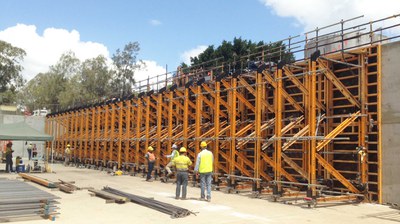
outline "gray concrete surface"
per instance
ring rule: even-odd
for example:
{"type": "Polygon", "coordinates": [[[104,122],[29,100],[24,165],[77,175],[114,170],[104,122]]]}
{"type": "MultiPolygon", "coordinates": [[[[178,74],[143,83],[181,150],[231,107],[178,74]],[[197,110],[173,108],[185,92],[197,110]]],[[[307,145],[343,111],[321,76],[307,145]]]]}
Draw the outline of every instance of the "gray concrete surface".
{"type": "Polygon", "coordinates": [[[384,203],[392,203],[400,205],[400,143],[400,69],[400,42],[394,42],[382,46],[382,198],[384,203]]]}
{"type": "MultiPolygon", "coordinates": [[[[182,201],[174,199],[175,184],[169,183],[162,183],[158,181],[146,182],[142,177],[134,176],[112,176],[103,171],[80,169],[72,167],[67,167],[57,164],[52,167],[54,173],[35,174],[53,181],[60,179],[67,181],[75,181],[79,187],[93,187],[97,189],[108,186],[131,193],[147,197],[153,197],[157,200],[183,207],[197,213],[184,218],[172,219],[167,215],[159,212],[133,203],[117,204],[106,204],[104,199],[96,197],[91,197],[87,190],[83,190],[70,194],[52,190],[37,186],[60,197],[59,210],[61,214],[56,218],[55,223],[65,224],[78,223],[94,223],[98,224],[105,223],[161,223],[165,224],[172,223],[196,224],[205,223],[209,224],[222,223],[238,224],[243,223],[295,223],[299,224],[306,223],[360,223],[364,224],[389,223],[400,223],[400,211],[392,209],[387,206],[366,203],[341,205],[335,204],[331,206],[310,209],[305,207],[272,202],[265,199],[253,199],[246,196],[235,194],[228,194],[213,190],[211,202],[198,201],[200,188],[188,187],[188,197],[194,199],[182,201]]],[[[14,222],[20,224],[35,224],[52,222],[47,220],[37,220],[33,221],[14,222]]],[[[0,177],[16,178],[17,174],[0,174],[0,177]]]]}

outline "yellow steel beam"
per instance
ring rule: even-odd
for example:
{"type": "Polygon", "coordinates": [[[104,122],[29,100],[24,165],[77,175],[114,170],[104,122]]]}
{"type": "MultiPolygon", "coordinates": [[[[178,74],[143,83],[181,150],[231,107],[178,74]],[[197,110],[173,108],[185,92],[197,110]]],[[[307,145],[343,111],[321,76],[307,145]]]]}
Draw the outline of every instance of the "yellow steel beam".
{"type": "MultiPolygon", "coordinates": [[[[231,79],[231,84],[230,86],[232,87],[229,92],[230,98],[229,103],[230,101],[230,106],[231,110],[229,111],[230,117],[230,133],[231,137],[230,144],[230,157],[228,161],[229,161],[230,166],[229,170],[229,174],[234,174],[235,172],[235,166],[236,146],[236,119],[237,91],[236,86],[237,88],[237,81],[236,77],[231,79]]],[[[233,185],[234,181],[234,178],[231,178],[231,182],[233,185]]]]}
{"type": "Polygon", "coordinates": [[[125,162],[128,163],[133,162],[131,159],[131,154],[132,154],[131,150],[130,139],[134,136],[131,136],[131,131],[132,127],[131,122],[133,123],[132,114],[133,107],[132,106],[132,102],[131,100],[127,100],[126,103],[126,113],[125,122],[126,128],[125,133],[126,131],[125,148],[125,162]]]}
{"type": "Polygon", "coordinates": [[[89,156],[91,160],[91,162],[93,162],[95,149],[95,143],[96,145],[95,138],[95,134],[97,129],[96,128],[96,107],[92,107],[91,110],[92,123],[91,124],[91,139],[90,154],[89,156]]]}
{"type": "MultiPolygon", "coordinates": [[[[301,112],[304,112],[304,108],[292,97],[287,93],[285,89],[281,88],[282,96],[296,109],[301,112]]],[[[268,82],[270,84],[274,87],[272,88],[277,88],[277,83],[268,72],[264,70],[263,73],[264,76],[268,82]]]]}
{"type": "Polygon", "coordinates": [[[218,168],[219,166],[219,152],[220,154],[219,148],[220,120],[219,116],[220,114],[220,82],[216,81],[215,84],[215,92],[216,90],[214,101],[215,101],[214,114],[214,130],[215,144],[214,148],[215,152],[214,159],[214,172],[219,172],[218,168]]]}
{"type": "MultiPolygon", "coordinates": [[[[340,124],[325,137],[326,139],[323,140],[318,143],[316,148],[318,152],[319,151],[330,142],[338,135],[343,132],[344,129],[349,126],[352,122],[356,120],[360,114],[360,111],[359,111],[355,113],[354,113],[344,121],[340,124]]],[[[310,131],[312,128],[313,127],[310,127],[310,131]]]]}
{"type": "Polygon", "coordinates": [[[309,129],[309,125],[307,125],[303,128],[292,137],[294,138],[286,142],[285,143],[282,148],[283,151],[285,151],[296,142],[298,137],[304,136],[308,133],[309,129]]]}
{"type": "MultiPolygon", "coordinates": [[[[215,91],[210,88],[210,87],[205,84],[202,84],[202,86],[207,93],[211,95],[215,100],[216,97],[216,89],[215,91]]],[[[219,100],[221,105],[222,105],[229,111],[231,110],[229,104],[229,103],[224,100],[220,98],[219,100]]],[[[219,90],[220,92],[221,90],[221,86],[220,86],[219,90]]]]}
{"type": "MultiPolygon", "coordinates": [[[[359,56],[359,64],[362,66],[359,70],[359,80],[360,78],[359,92],[360,110],[361,114],[366,114],[368,106],[367,102],[368,102],[367,96],[368,88],[367,90],[368,85],[367,83],[368,79],[366,71],[367,71],[367,66],[365,62],[366,57],[364,53],[359,56]]],[[[368,145],[366,144],[367,130],[367,116],[362,116],[359,120],[359,146],[363,147],[362,151],[367,153],[368,149],[368,145]]],[[[362,153],[358,155],[360,161],[360,165],[359,169],[361,174],[361,182],[365,184],[368,180],[368,166],[367,164],[368,156],[364,156],[362,153]]]]}
{"type": "Polygon", "coordinates": [[[382,160],[382,53],[382,49],[380,44],[378,45],[377,46],[377,115],[378,137],[378,149],[377,154],[378,166],[377,164],[378,170],[378,187],[377,191],[378,195],[378,203],[382,204],[383,203],[382,186],[382,165],[383,167],[382,160]]]}
{"type": "MultiPolygon", "coordinates": [[[[254,97],[256,97],[256,90],[242,77],[241,78],[240,76],[239,81],[254,97]]],[[[270,112],[274,113],[274,111],[273,106],[269,104],[267,100],[262,96],[262,102],[263,106],[265,106],[270,112]]],[[[263,86],[265,86],[264,84],[263,86]]]]}
{"type": "Polygon", "coordinates": [[[195,129],[195,138],[196,136],[195,145],[195,154],[197,155],[200,151],[200,146],[199,148],[200,142],[201,141],[197,138],[201,135],[201,131],[200,129],[202,121],[202,114],[201,110],[203,98],[204,97],[200,94],[199,94],[201,91],[201,86],[197,86],[196,89],[197,95],[196,106],[196,110],[195,129]]]}
{"type": "MultiPolygon", "coordinates": [[[[261,148],[262,150],[261,141],[262,136],[261,129],[261,124],[262,106],[263,108],[262,101],[262,95],[263,85],[262,74],[258,73],[257,72],[256,85],[256,93],[255,118],[255,126],[256,144],[254,158],[255,163],[255,167],[254,178],[259,179],[260,177],[260,172],[261,166],[260,162],[261,156],[261,148]]],[[[257,188],[261,187],[260,186],[260,182],[258,180],[257,182],[257,188]]]]}
{"type": "Polygon", "coordinates": [[[88,154],[89,154],[88,152],[89,148],[88,150],[89,134],[89,121],[91,117],[90,115],[90,111],[88,107],[87,109],[86,107],[85,112],[86,113],[85,120],[86,118],[85,123],[85,139],[86,137],[84,144],[84,156],[83,154],[84,159],[88,158],[88,154]]]}
{"type": "MultiPolygon", "coordinates": [[[[244,103],[248,108],[254,112],[255,112],[255,107],[241,94],[237,92],[237,90],[235,90],[236,92],[236,95],[237,99],[244,103]]],[[[233,88],[230,86],[232,85],[227,82],[228,81],[223,80],[221,81],[224,86],[228,89],[233,88]]]]}
{"type": "Polygon", "coordinates": [[[274,101],[275,109],[275,137],[276,135],[277,139],[275,142],[275,176],[274,178],[276,182],[277,180],[277,187],[279,193],[282,190],[280,182],[281,180],[281,171],[282,163],[282,142],[281,138],[282,134],[282,105],[283,107],[282,94],[283,89],[282,86],[282,71],[283,70],[279,69],[276,72],[276,77],[277,81],[273,83],[275,83],[274,98],[275,102],[274,101]]]}
{"type": "MultiPolygon", "coordinates": [[[[286,72],[284,74],[301,90],[304,94],[308,95],[308,90],[298,78],[294,76],[294,75],[290,70],[289,68],[285,67],[282,69],[286,72]]],[[[318,107],[325,111],[326,109],[326,107],[322,104],[320,100],[316,100],[318,101],[316,102],[318,107]]]]}
{"type": "MultiPolygon", "coordinates": [[[[189,89],[187,88],[185,88],[184,93],[184,100],[183,117],[184,117],[183,122],[183,138],[184,138],[183,142],[183,146],[186,147],[187,147],[188,129],[188,125],[189,119],[188,121],[189,115],[189,89]]],[[[179,93],[178,94],[179,96],[179,93]]]]}
{"type": "MultiPolygon", "coordinates": [[[[161,135],[162,125],[162,121],[163,103],[162,105],[163,94],[161,93],[158,94],[157,103],[157,135],[156,133],[157,138],[156,145],[157,149],[155,153],[155,154],[157,158],[161,159],[161,135]]],[[[156,167],[159,167],[160,165],[160,160],[157,160],[156,163],[156,167]]]]}
{"type": "MultiPolygon", "coordinates": [[[[143,116],[142,112],[143,112],[141,99],[139,97],[136,102],[137,107],[136,114],[136,132],[135,151],[135,163],[137,168],[139,166],[140,144],[141,132],[142,116],[143,116]]],[[[146,149],[148,148],[144,149],[142,150],[148,150],[146,149]]]]}
{"type": "Polygon", "coordinates": [[[311,65],[311,74],[309,82],[310,83],[309,90],[309,105],[308,103],[309,108],[308,113],[309,111],[309,132],[311,137],[312,137],[309,143],[310,145],[310,153],[309,151],[310,158],[310,162],[309,179],[308,177],[309,182],[312,186],[310,188],[312,191],[312,196],[315,197],[317,193],[315,185],[317,184],[316,179],[316,139],[313,137],[316,136],[316,80],[316,62],[312,60],[311,65]]]}
{"type": "Polygon", "coordinates": [[[349,190],[354,193],[360,193],[360,191],[356,188],[342,175],[330,164],[320,155],[318,154],[316,154],[316,158],[317,158],[319,163],[330,173],[349,190]]]}
{"type": "Polygon", "coordinates": [[[111,126],[110,138],[110,142],[108,158],[109,161],[115,161],[115,158],[113,157],[114,145],[114,139],[116,139],[115,134],[115,129],[116,111],[116,106],[115,104],[111,104],[111,122],[110,126],[111,126]]]}
{"type": "Polygon", "coordinates": [[[325,76],[331,81],[333,85],[335,85],[338,90],[345,96],[348,101],[359,108],[360,108],[360,103],[350,92],[343,84],[328,67],[321,59],[317,59],[320,68],[323,69],[325,76]]]}
{"type": "MultiPolygon", "coordinates": [[[[123,138],[122,140],[123,132],[123,125],[125,122],[126,128],[128,128],[126,122],[123,121],[124,117],[126,118],[126,116],[124,116],[125,108],[123,107],[123,103],[121,100],[118,104],[119,109],[118,126],[118,137],[117,142],[118,140],[118,146],[117,159],[118,169],[120,169],[122,165],[122,144],[123,138]]],[[[125,152],[126,154],[126,151],[125,152]]]]}

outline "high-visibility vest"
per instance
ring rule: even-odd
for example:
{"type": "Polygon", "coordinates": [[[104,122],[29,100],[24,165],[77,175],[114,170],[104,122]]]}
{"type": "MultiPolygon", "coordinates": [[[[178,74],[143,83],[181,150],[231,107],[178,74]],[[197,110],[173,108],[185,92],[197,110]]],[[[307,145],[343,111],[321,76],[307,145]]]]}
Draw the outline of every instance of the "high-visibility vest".
{"type": "Polygon", "coordinates": [[[155,155],[153,153],[149,152],[147,152],[148,156],[148,160],[151,162],[155,161],[155,155]]]}
{"type": "Polygon", "coordinates": [[[213,155],[210,151],[206,150],[204,150],[200,152],[200,160],[199,169],[199,173],[208,173],[213,171],[213,155]]]}
{"type": "Polygon", "coordinates": [[[190,159],[186,156],[185,155],[181,155],[172,160],[173,165],[175,165],[176,169],[179,171],[188,170],[188,168],[192,163],[190,159]]]}
{"type": "Polygon", "coordinates": [[[173,156],[172,160],[178,157],[179,155],[179,151],[177,150],[173,150],[175,151],[174,158],[173,156]]]}

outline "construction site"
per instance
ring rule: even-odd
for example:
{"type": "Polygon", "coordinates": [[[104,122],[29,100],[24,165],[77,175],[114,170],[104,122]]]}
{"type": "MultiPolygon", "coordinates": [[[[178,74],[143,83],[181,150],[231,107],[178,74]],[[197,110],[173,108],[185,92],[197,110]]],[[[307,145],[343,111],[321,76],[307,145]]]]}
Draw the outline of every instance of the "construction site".
{"type": "MultiPolygon", "coordinates": [[[[359,17],[346,20],[299,35],[278,41],[287,47],[267,50],[260,46],[259,53],[243,58],[244,68],[237,69],[221,60],[212,61],[201,69],[191,68],[137,82],[134,94],[52,113],[46,116],[45,131],[55,139],[46,142],[48,165],[53,172],[37,174],[37,176],[57,182],[56,187],[73,181],[75,187],[100,189],[115,194],[115,189],[168,203],[167,211],[175,211],[172,205],[184,207],[186,213],[166,213],[179,219],[170,219],[168,215],[148,208],[134,204],[124,205],[106,204],[100,199],[90,198],[88,191],[77,191],[71,194],[45,189],[58,197],[60,208],[55,220],[62,223],[105,223],[111,222],[131,223],[134,218],[139,223],[206,223],[263,223],[272,222],[289,223],[324,222],[383,223],[400,222],[400,171],[399,155],[400,115],[399,92],[400,36],[390,35],[394,29],[400,29],[399,14],[367,23],[357,23],[359,17]],[[197,201],[200,193],[198,178],[192,171],[189,176],[188,200],[174,200],[174,178],[167,180],[165,168],[173,144],[186,147],[188,157],[194,162],[201,149],[199,144],[206,141],[208,149],[213,153],[213,200],[209,202],[197,201]],[[153,146],[156,159],[153,182],[145,182],[143,178],[147,170],[146,149],[153,146]],[[71,145],[73,167],[63,167],[66,146],[71,145]],[[283,53],[290,53],[296,56],[295,61],[273,60],[282,57],[283,53]],[[377,27],[382,21],[391,25],[377,27]],[[120,170],[122,175],[112,175],[120,170]]],[[[44,223],[43,219],[29,223],[44,223]]]]}

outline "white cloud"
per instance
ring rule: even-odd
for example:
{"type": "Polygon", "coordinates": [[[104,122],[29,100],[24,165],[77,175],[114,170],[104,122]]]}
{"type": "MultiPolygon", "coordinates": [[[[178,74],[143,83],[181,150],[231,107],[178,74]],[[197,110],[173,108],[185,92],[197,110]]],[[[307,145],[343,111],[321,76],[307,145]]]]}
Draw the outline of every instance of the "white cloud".
{"type": "Polygon", "coordinates": [[[195,57],[197,56],[205,50],[208,46],[202,45],[200,45],[193,49],[191,49],[182,53],[181,56],[180,56],[184,63],[189,64],[190,64],[190,57],[195,57]]]}
{"type": "Polygon", "coordinates": [[[149,21],[151,25],[156,26],[158,26],[162,24],[161,21],[154,19],[153,19],[149,21]]]}
{"type": "MultiPolygon", "coordinates": [[[[346,20],[352,18],[362,15],[365,17],[354,22],[358,24],[375,20],[391,16],[400,13],[400,1],[396,0],[381,0],[377,1],[365,0],[338,0],[334,1],[330,0],[303,0],[299,1],[287,0],[259,0],[272,9],[273,13],[281,17],[293,17],[300,25],[304,27],[304,31],[309,31],[313,30],[317,27],[322,27],[333,23],[338,22],[342,19],[346,20]]],[[[400,17],[385,24],[377,24],[373,27],[375,29],[381,26],[387,26],[395,22],[400,23],[400,17]]],[[[396,29],[396,33],[399,33],[400,29],[396,29]]]]}
{"type": "Polygon", "coordinates": [[[32,79],[36,75],[41,72],[47,72],[50,65],[54,65],[59,59],[62,54],[68,51],[73,51],[81,61],[101,55],[103,55],[107,58],[109,58],[109,52],[106,46],[102,44],[94,42],[85,42],[81,41],[79,32],[75,30],[69,31],[64,29],[50,28],[45,29],[42,35],[37,33],[36,26],[34,25],[17,24],[16,26],[10,27],[4,30],[0,31],[0,39],[25,50],[27,54],[22,63],[24,69],[22,73],[24,77],[28,80],[32,79]]]}
{"type": "Polygon", "coordinates": [[[165,79],[165,72],[165,68],[159,65],[157,65],[157,62],[149,60],[143,60],[144,64],[145,62],[145,67],[140,70],[135,72],[134,77],[137,83],[137,85],[139,85],[139,81],[142,81],[141,85],[143,85],[147,84],[147,79],[150,78],[150,83],[156,83],[157,79],[156,77],[159,76],[159,80],[165,79]]]}

